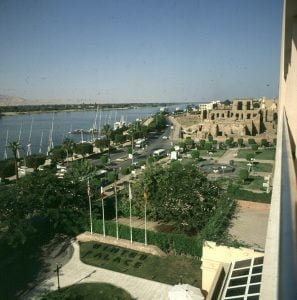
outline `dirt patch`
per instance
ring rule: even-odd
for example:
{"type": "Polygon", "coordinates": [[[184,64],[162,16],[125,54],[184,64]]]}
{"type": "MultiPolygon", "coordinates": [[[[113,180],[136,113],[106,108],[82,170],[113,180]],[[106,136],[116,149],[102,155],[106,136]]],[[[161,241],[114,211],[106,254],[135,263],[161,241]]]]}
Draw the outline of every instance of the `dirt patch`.
{"type": "Polygon", "coordinates": [[[233,220],[231,228],[230,227],[229,232],[234,238],[247,244],[254,248],[264,250],[265,246],[267,227],[270,208],[270,204],[263,203],[259,203],[247,201],[239,200],[237,202],[238,206],[236,214],[233,220]]]}

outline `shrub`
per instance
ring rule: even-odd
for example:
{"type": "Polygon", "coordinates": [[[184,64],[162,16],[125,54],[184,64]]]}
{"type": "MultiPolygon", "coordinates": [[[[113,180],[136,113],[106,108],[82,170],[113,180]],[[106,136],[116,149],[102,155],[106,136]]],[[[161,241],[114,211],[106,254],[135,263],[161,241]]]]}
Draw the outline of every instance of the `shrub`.
{"type": "Polygon", "coordinates": [[[106,164],[108,161],[108,156],[106,155],[102,155],[100,159],[102,164],[106,164]]]}
{"type": "Polygon", "coordinates": [[[126,175],[130,174],[130,169],[131,168],[125,167],[121,169],[121,173],[122,175],[126,175]]]}
{"type": "Polygon", "coordinates": [[[200,152],[197,150],[192,150],[191,153],[192,158],[195,159],[199,159],[200,155],[200,152]]]}
{"type": "Polygon", "coordinates": [[[249,137],[248,142],[249,145],[256,144],[255,140],[256,139],[250,138],[249,137]]]}

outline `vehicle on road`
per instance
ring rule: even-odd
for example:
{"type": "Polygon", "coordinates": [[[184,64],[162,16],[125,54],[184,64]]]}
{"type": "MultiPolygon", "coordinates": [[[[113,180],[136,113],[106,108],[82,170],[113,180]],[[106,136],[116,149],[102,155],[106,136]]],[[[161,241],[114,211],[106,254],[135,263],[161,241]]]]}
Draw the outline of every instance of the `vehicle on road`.
{"type": "Polygon", "coordinates": [[[165,149],[160,149],[153,151],[153,156],[156,157],[160,157],[158,158],[164,157],[168,154],[167,153],[165,149]]]}
{"type": "Polygon", "coordinates": [[[135,147],[138,148],[143,148],[145,146],[146,142],[146,140],[144,139],[139,139],[135,141],[135,147]]]}

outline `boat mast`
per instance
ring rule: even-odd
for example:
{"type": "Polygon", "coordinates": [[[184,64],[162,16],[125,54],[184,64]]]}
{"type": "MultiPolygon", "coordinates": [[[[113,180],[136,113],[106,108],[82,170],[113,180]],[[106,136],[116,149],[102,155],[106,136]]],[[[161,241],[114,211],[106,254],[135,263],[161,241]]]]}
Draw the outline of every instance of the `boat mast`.
{"type": "Polygon", "coordinates": [[[42,153],[42,148],[43,134],[43,130],[41,133],[40,144],[39,149],[39,153],[42,153]]]}
{"type": "Polygon", "coordinates": [[[101,124],[102,112],[100,108],[99,120],[98,131],[98,140],[101,136],[101,124]]]}
{"type": "Polygon", "coordinates": [[[47,156],[51,150],[54,146],[53,141],[53,132],[54,118],[54,114],[53,112],[52,121],[51,128],[49,132],[49,141],[48,143],[47,156]]]}
{"type": "Polygon", "coordinates": [[[84,142],[83,137],[83,129],[81,129],[81,143],[83,143],[84,142]]]}
{"type": "MultiPolygon", "coordinates": [[[[18,144],[20,144],[21,137],[22,133],[22,129],[23,123],[21,122],[19,133],[18,140],[18,144]]],[[[17,148],[17,157],[20,158],[19,148],[18,150],[17,148]]]]}
{"type": "Polygon", "coordinates": [[[7,128],[6,137],[5,145],[4,152],[4,160],[8,159],[7,158],[7,154],[8,140],[8,130],[7,128]]]}
{"type": "Polygon", "coordinates": [[[33,118],[32,116],[31,122],[29,135],[27,147],[27,151],[26,156],[28,156],[32,154],[31,151],[31,140],[32,132],[33,122],[33,118]]]}

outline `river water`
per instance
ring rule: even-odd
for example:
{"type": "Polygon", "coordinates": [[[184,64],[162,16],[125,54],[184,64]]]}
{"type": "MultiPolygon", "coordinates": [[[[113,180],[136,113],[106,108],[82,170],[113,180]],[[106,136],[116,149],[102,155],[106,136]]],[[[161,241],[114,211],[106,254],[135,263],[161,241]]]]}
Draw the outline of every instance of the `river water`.
{"type": "MultiPolygon", "coordinates": [[[[88,134],[76,134],[70,133],[77,129],[81,129],[88,130],[94,127],[94,123],[96,118],[96,129],[101,123],[101,129],[104,124],[109,124],[113,127],[114,122],[123,120],[129,123],[133,122],[137,119],[145,118],[160,111],[160,107],[143,107],[141,108],[103,110],[98,112],[96,117],[96,110],[92,111],[76,111],[70,112],[42,113],[24,114],[9,116],[4,116],[0,117],[0,160],[5,158],[5,149],[6,140],[10,142],[19,140],[22,147],[21,156],[25,155],[28,151],[28,144],[31,144],[31,153],[37,153],[41,150],[42,153],[46,153],[49,143],[52,125],[53,125],[52,136],[53,145],[59,145],[68,136],[76,142],[83,140],[87,141],[92,137],[88,134]]],[[[177,107],[183,109],[188,104],[177,104],[167,107],[171,112],[177,107]]],[[[12,156],[11,150],[7,148],[6,153],[8,157],[12,156]]]]}

